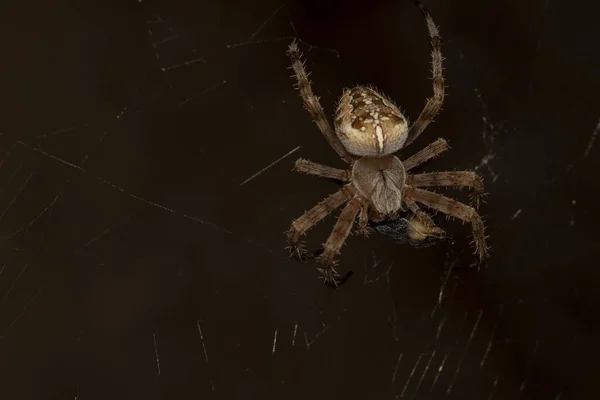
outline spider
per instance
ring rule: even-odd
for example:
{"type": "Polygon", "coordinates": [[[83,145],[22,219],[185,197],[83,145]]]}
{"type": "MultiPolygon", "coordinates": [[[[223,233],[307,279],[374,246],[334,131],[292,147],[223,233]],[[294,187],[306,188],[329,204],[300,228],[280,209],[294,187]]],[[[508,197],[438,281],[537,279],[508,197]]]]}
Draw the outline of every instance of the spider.
{"type": "Polygon", "coordinates": [[[307,260],[307,253],[300,239],[308,230],[335,210],[345,204],[318,258],[320,265],[318,269],[328,286],[338,287],[341,281],[336,268],[336,257],[358,218],[358,233],[368,237],[369,224],[385,223],[397,219],[400,213],[409,211],[411,215],[409,235],[418,242],[428,237],[441,238],[445,232],[435,225],[432,219],[418,204],[471,224],[475,251],[481,264],[488,255],[483,221],[476,210],[483,192],[483,180],[473,171],[452,171],[410,174],[411,170],[449,149],[447,141],[440,138],[403,161],[396,156],[397,152],[412,143],[432,121],[442,106],[445,88],[442,70],[441,36],[427,9],[419,1],[415,1],[426,21],[430,39],[433,80],[433,96],[428,99],[418,118],[412,125],[392,101],[371,87],[359,86],[344,90],[337,107],[333,129],[312,89],[296,39],[292,41],[287,51],[304,105],[329,144],[348,165],[348,169],[339,169],[302,159],[295,161],[295,170],[320,177],[333,179],[345,183],[342,187],[293,221],[287,235],[290,255],[302,261],[307,260]],[[474,190],[473,200],[475,208],[445,196],[421,188],[433,186],[466,187],[474,190]]]}

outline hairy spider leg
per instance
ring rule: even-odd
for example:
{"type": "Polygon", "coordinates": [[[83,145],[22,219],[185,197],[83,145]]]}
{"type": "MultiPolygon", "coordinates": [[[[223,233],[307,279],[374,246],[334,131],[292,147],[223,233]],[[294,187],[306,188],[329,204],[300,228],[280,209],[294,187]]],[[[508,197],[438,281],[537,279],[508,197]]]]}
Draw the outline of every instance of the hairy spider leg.
{"type": "Polygon", "coordinates": [[[291,227],[287,233],[290,255],[300,260],[304,260],[306,255],[306,251],[300,241],[300,237],[312,227],[319,222],[336,209],[352,198],[353,194],[348,188],[344,187],[324,199],[318,203],[312,208],[304,213],[301,217],[293,221],[291,227]]]}
{"type": "Polygon", "coordinates": [[[474,208],[452,199],[439,194],[422,189],[406,186],[404,195],[408,198],[420,203],[430,208],[441,212],[447,215],[458,218],[463,221],[471,223],[476,254],[479,256],[479,261],[482,262],[488,256],[488,249],[485,240],[485,229],[483,221],[477,212],[474,208]]]}
{"type": "Polygon", "coordinates": [[[306,109],[311,115],[313,120],[327,140],[330,145],[338,154],[342,159],[348,163],[352,163],[353,158],[344,147],[336,135],[326,116],[317,96],[313,93],[308,75],[304,67],[304,63],[301,58],[301,54],[298,48],[297,41],[294,39],[288,48],[287,53],[292,62],[292,68],[297,81],[297,86],[300,92],[306,109]]]}
{"type": "Polygon", "coordinates": [[[450,148],[447,141],[441,138],[430,144],[418,152],[402,162],[406,172],[424,163],[429,160],[438,156],[445,151],[449,150],[450,148]]]}
{"type": "Polygon", "coordinates": [[[410,238],[415,241],[423,241],[429,237],[433,237],[437,239],[443,239],[446,235],[445,231],[436,225],[431,217],[418,206],[415,201],[409,198],[402,199],[413,214],[413,218],[409,219],[410,227],[408,233],[410,238]]]}
{"type": "Polygon", "coordinates": [[[472,188],[474,191],[472,198],[474,206],[477,209],[484,194],[483,180],[479,175],[472,171],[442,171],[436,172],[409,175],[407,178],[407,184],[417,187],[445,186],[456,187],[465,187],[472,188]]]}
{"type": "Polygon", "coordinates": [[[358,220],[358,231],[357,233],[366,237],[370,235],[371,230],[368,225],[369,221],[369,206],[367,201],[363,201],[361,204],[360,212],[358,220]]]}
{"type": "Polygon", "coordinates": [[[362,200],[358,197],[354,197],[348,203],[342,211],[330,235],[324,245],[323,252],[319,259],[322,266],[319,270],[323,276],[327,284],[337,286],[339,279],[339,275],[335,269],[335,258],[339,253],[341,247],[349,235],[357,215],[361,207],[362,200]]]}
{"type": "Polygon", "coordinates": [[[295,163],[294,169],[297,171],[316,176],[326,178],[338,180],[344,182],[349,182],[350,180],[351,172],[347,170],[344,170],[331,167],[300,158],[295,163]]]}
{"type": "Polygon", "coordinates": [[[431,53],[432,61],[433,91],[433,96],[427,100],[426,104],[414,124],[410,127],[404,147],[410,145],[425,129],[433,120],[441,108],[444,99],[445,91],[445,86],[443,74],[443,58],[441,50],[442,44],[442,40],[438,30],[432,18],[424,5],[417,1],[415,1],[421,12],[425,17],[430,38],[431,53]]]}

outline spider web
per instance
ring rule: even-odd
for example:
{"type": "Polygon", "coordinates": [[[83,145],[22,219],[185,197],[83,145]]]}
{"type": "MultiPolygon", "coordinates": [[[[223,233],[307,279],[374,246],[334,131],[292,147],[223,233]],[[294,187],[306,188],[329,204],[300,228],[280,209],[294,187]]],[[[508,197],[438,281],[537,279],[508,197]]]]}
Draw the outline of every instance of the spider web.
{"type": "MultiPolygon", "coordinates": [[[[115,11],[81,9],[74,11],[38,10],[43,19],[17,7],[6,15],[19,22],[5,24],[17,39],[6,46],[33,50],[8,61],[7,93],[15,98],[14,115],[8,115],[0,129],[0,343],[3,361],[2,396],[13,399],[59,398],[268,398],[495,399],[580,398],[595,388],[586,378],[596,358],[593,285],[599,274],[586,264],[594,250],[596,216],[588,188],[597,186],[596,144],[600,125],[594,103],[581,110],[567,109],[568,123],[542,109],[550,103],[533,76],[525,90],[501,80],[487,48],[495,39],[461,31],[462,27],[487,32],[438,0],[427,3],[445,38],[446,76],[451,84],[444,110],[422,138],[448,137],[453,151],[425,167],[429,170],[474,169],[484,176],[489,194],[484,209],[494,251],[487,267],[466,271],[460,261],[470,250],[446,241],[426,250],[396,245],[375,234],[369,241],[352,236],[342,250],[340,268],[355,273],[344,287],[334,292],[319,281],[313,264],[299,264],[287,257],[283,232],[296,217],[336,188],[335,184],[290,172],[294,160],[301,156],[332,166],[342,166],[311,121],[294,89],[284,50],[292,38],[299,37],[315,89],[329,115],[342,88],[358,82],[376,84],[416,116],[429,90],[425,25],[411,3],[373,4],[373,10],[330,9],[325,5],[259,2],[244,6],[186,2],[139,1],[115,11]],[[375,36],[366,38],[354,28],[360,16],[375,36]],[[526,94],[527,102],[511,108],[514,94],[526,94]],[[38,93],[28,104],[16,96],[20,92],[38,93]],[[376,60],[355,52],[368,47],[376,60]],[[24,65],[22,74],[13,73],[20,58],[24,65]],[[22,34],[32,29],[35,40],[22,34]]],[[[536,16],[535,30],[525,32],[534,49],[516,46],[536,66],[555,54],[550,44],[558,29],[553,20],[562,7],[543,1],[522,14],[536,16]]],[[[312,246],[324,242],[334,220],[329,218],[306,235],[312,246]]],[[[473,5],[481,20],[490,22],[493,8],[473,5]]],[[[444,229],[463,235],[459,224],[448,221],[444,229]]],[[[502,26],[508,36],[525,28],[502,26]]],[[[428,142],[420,138],[411,152],[428,142]]]]}

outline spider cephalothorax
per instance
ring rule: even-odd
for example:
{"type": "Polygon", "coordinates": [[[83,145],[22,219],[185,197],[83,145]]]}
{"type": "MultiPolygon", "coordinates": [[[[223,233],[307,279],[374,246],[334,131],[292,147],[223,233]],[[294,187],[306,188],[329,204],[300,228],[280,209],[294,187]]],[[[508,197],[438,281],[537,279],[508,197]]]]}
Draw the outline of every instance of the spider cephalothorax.
{"type": "Polygon", "coordinates": [[[352,167],[352,183],[359,195],[364,198],[370,200],[369,205],[375,213],[385,218],[389,218],[402,208],[402,192],[405,185],[406,177],[404,166],[398,158],[392,155],[389,155],[378,158],[372,157],[363,157],[355,161],[352,167]]]}
{"type": "Polygon", "coordinates": [[[419,203],[433,210],[471,223],[473,232],[475,249],[480,262],[487,256],[483,221],[474,208],[452,199],[419,187],[440,186],[469,187],[475,190],[475,208],[479,203],[479,196],[483,194],[483,183],[481,178],[472,171],[454,171],[413,174],[409,171],[450,148],[445,140],[439,139],[402,162],[395,154],[414,141],[433,119],[441,107],[444,96],[444,82],[442,71],[441,38],[432,18],[422,4],[416,2],[427,22],[432,50],[433,82],[434,95],[428,101],[415,123],[409,126],[407,119],[392,102],[373,88],[359,86],[344,91],[340,99],[335,118],[335,130],[331,127],[317,98],[312,91],[296,41],[290,44],[288,52],[305,106],[329,143],[348,165],[347,169],[338,169],[302,159],[296,160],[295,167],[298,171],[343,182],[344,186],[293,221],[288,234],[290,254],[302,260],[307,255],[299,238],[313,226],[336,209],[346,203],[319,257],[320,271],[328,284],[338,286],[339,276],[335,269],[335,257],[348,236],[357,217],[359,232],[368,235],[368,222],[377,223],[394,220],[399,211],[408,211],[412,217],[405,222],[411,226],[406,230],[412,242],[425,241],[429,238],[444,238],[444,231],[436,226],[431,217],[419,207],[419,203]]]}

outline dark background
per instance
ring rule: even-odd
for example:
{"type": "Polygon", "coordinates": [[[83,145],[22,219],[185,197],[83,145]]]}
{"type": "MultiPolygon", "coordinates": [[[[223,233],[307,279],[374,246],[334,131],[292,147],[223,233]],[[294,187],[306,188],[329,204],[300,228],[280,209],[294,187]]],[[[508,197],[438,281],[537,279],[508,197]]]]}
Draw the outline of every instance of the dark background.
{"type": "MultiPolygon", "coordinates": [[[[300,156],[334,166],[343,166],[311,120],[294,88],[284,49],[297,34],[316,90],[329,116],[343,87],[369,83],[387,93],[415,120],[431,90],[428,38],[424,18],[409,0],[359,2],[337,1],[169,1],[72,2],[3,1],[0,14],[2,116],[0,124],[0,391],[1,399],[436,399],[597,399],[598,347],[598,186],[600,145],[595,133],[600,115],[597,2],[432,0],[425,3],[442,31],[448,94],[440,117],[403,155],[409,155],[441,136],[449,140],[453,149],[421,170],[477,169],[485,179],[488,198],[483,208],[493,253],[486,268],[467,270],[471,255],[468,226],[448,220],[442,226],[453,238],[426,250],[393,244],[380,235],[350,238],[341,255],[341,270],[355,273],[339,291],[325,287],[311,264],[303,265],[287,258],[284,234],[293,219],[337,188],[335,183],[291,172],[293,161],[300,156]]],[[[306,238],[313,249],[325,240],[334,222],[333,216],[311,231],[306,238]]],[[[465,191],[453,195],[466,200],[465,191]]]]}

